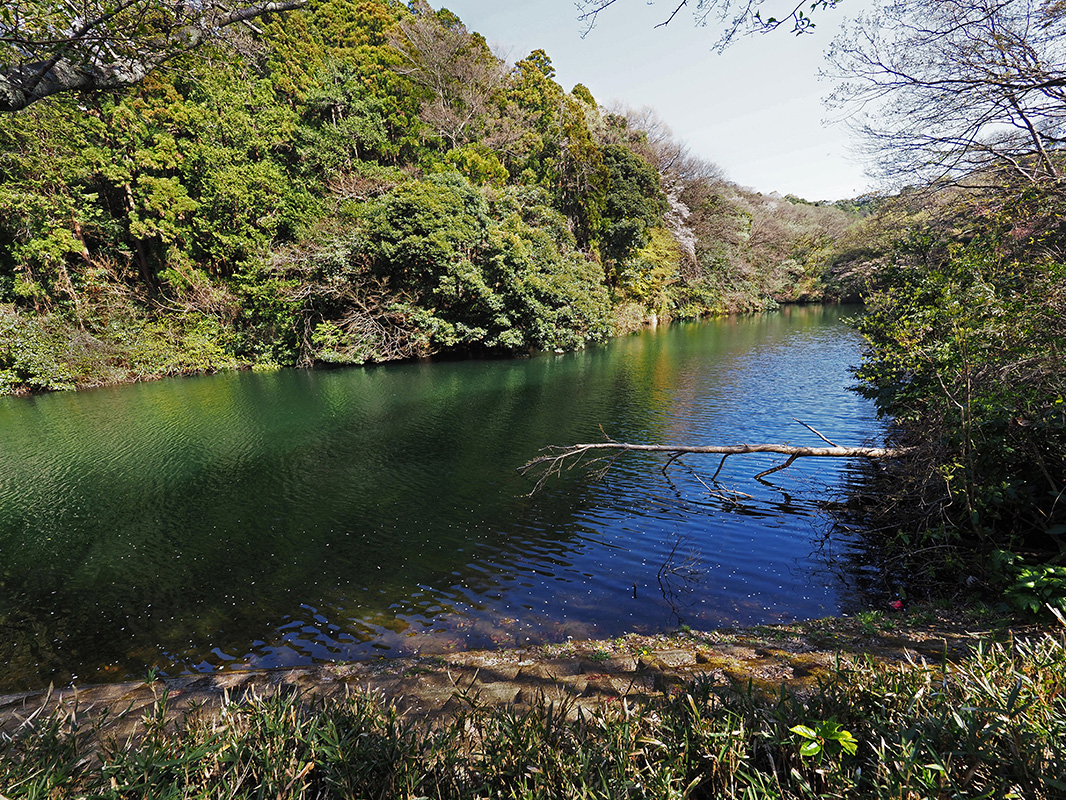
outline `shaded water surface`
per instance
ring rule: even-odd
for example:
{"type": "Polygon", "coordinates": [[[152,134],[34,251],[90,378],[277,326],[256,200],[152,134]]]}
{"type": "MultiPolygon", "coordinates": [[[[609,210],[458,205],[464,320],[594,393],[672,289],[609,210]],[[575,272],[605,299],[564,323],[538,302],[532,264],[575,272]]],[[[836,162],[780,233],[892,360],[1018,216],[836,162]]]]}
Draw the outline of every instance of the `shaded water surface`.
{"type": "Polygon", "coordinates": [[[405,364],[367,369],[230,374],[68,394],[0,400],[0,665],[0,689],[142,677],[151,666],[166,674],[250,665],[268,667],[591,636],[604,637],[687,624],[704,627],[802,619],[839,611],[847,596],[816,501],[843,478],[843,463],[807,460],[759,485],[750,476],[776,462],[770,457],[732,457],[713,486],[717,459],[691,457],[663,475],[660,458],[620,458],[601,481],[578,469],[553,479],[530,498],[533,481],[516,470],[547,444],[602,440],[602,430],[620,441],[685,444],[778,441],[818,445],[818,438],[792,420],[801,418],[841,444],[859,444],[877,436],[871,405],[845,389],[858,354],[857,336],[839,321],[840,309],[796,308],[773,314],[684,325],[616,340],[604,349],[524,360],[405,364]]]}

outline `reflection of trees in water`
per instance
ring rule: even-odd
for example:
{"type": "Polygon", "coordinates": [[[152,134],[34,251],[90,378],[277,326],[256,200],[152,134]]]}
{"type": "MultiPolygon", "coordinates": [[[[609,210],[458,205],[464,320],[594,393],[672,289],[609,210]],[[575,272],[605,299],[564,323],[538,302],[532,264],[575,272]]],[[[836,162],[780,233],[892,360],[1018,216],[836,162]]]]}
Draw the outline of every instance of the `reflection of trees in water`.
{"type": "MultiPolygon", "coordinates": [[[[686,462],[676,460],[657,472],[671,496],[651,494],[652,499],[688,515],[712,517],[724,515],[761,520],[777,519],[783,516],[810,521],[812,533],[819,533],[809,554],[826,585],[835,585],[840,593],[842,610],[846,613],[881,605],[888,599],[897,597],[907,578],[907,567],[899,554],[888,555],[884,547],[884,531],[865,528],[862,521],[849,511],[848,496],[854,492],[870,490],[863,476],[880,468],[877,464],[860,460],[848,465],[834,484],[806,475],[799,479],[799,489],[793,492],[764,478],[758,481],[763,490],[757,496],[712,479],[711,470],[701,471],[686,462]]],[[[663,595],[680,624],[684,624],[685,610],[692,606],[692,595],[708,572],[697,568],[699,554],[677,543],[660,569],[660,575],[665,575],[663,595]],[[686,551],[685,558],[679,557],[679,551],[686,551]]],[[[810,579],[817,581],[820,575],[812,574],[810,579]]]]}
{"type": "Polygon", "coordinates": [[[405,636],[411,620],[485,611],[478,600],[499,591],[532,554],[534,568],[546,571],[566,564],[587,529],[578,521],[599,498],[594,490],[576,483],[534,503],[522,496],[525,485],[514,473],[516,453],[530,450],[528,439],[554,429],[568,432],[556,415],[582,400],[565,381],[529,381],[530,362],[502,362],[331,374],[285,374],[247,382],[226,378],[197,385],[223,388],[214,403],[191,403],[163,427],[213,431],[193,459],[175,458],[151,424],[159,387],[137,386],[118,394],[134,407],[139,396],[147,407],[137,428],[139,451],[157,450],[166,463],[155,465],[152,479],[124,495],[114,476],[89,469],[79,448],[63,471],[79,479],[54,490],[55,502],[37,504],[43,509],[94,508],[74,525],[50,525],[26,508],[4,508],[5,524],[27,534],[0,542],[10,573],[0,585],[0,660],[10,667],[0,679],[12,688],[58,681],[140,676],[149,664],[167,670],[214,664],[305,637],[300,647],[322,654],[335,646],[330,626],[338,624],[359,643],[405,636]],[[244,429],[260,394],[270,401],[257,428],[241,438],[242,447],[220,446],[232,435],[220,427],[236,419],[244,429]],[[420,585],[436,587],[437,611],[430,613],[407,602],[420,585]],[[303,612],[308,605],[327,612],[328,620],[303,612]],[[53,555],[50,549],[60,535],[64,545],[53,555]]]}
{"type": "MultiPolygon", "coordinates": [[[[672,471],[664,481],[654,459],[618,465],[601,484],[573,474],[528,499],[531,483],[514,473],[519,464],[549,442],[595,440],[602,422],[617,436],[667,442],[677,414],[693,414],[677,432],[695,436],[700,395],[718,374],[708,370],[742,348],[733,339],[726,356],[710,357],[703,329],[688,327],[622,340],[610,348],[556,359],[399,366],[387,369],[243,376],[116,390],[120,405],[78,434],[77,458],[48,473],[59,485],[33,507],[59,515],[61,492],[71,490],[67,508],[92,509],[67,528],[24,506],[0,521],[26,534],[0,540],[5,571],[0,589],[0,659],[9,685],[140,676],[149,665],[163,669],[211,667],[250,655],[301,663],[426,647],[478,646],[606,632],[614,614],[628,627],[697,617],[691,606],[711,598],[701,552],[722,515],[752,521],[814,514],[802,493],[757,484],[746,493],[708,480],[708,473],[672,471]],[[107,442],[134,438],[128,465],[123,450],[103,460],[107,442]],[[37,531],[47,528],[64,537],[54,553],[37,531]],[[628,540],[632,518],[647,532],[642,541],[628,540]],[[633,603],[628,595],[635,580],[649,596],[633,603]]],[[[742,345],[761,340],[763,325],[742,323],[742,345]]],[[[726,615],[734,597],[711,597],[726,615]]],[[[80,409],[93,395],[63,398],[80,409]]]]}
{"type": "Polygon", "coordinates": [[[825,494],[823,505],[825,516],[817,551],[822,561],[841,587],[842,609],[846,614],[873,608],[884,608],[888,601],[906,596],[915,590],[921,575],[915,573],[914,557],[921,558],[922,548],[902,552],[890,543],[897,528],[893,525],[876,524],[863,512],[870,492],[875,489],[883,466],[872,462],[857,462],[846,470],[838,486],[825,494]]]}
{"type": "MultiPolygon", "coordinates": [[[[308,535],[295,537],[280,524],[255,536],[190,538],[180,564],[137,567],[145,575],[159,568],[161,580],[124,581],[119,571],[103,584],[71,579],[88,560],[78,556],[63,568],[69,577],[46,581],[29,571],[11,576],[0,589],[0,602],[9,608],[0,617],[0,659],[9,666],[1,680],[6,688],[33,688],[52,680],[65,684],[75,677],[91,681],[140,677],[150,665],[164,672],[199,671],[247,660],[259,666],[282,666],[410,652],[427,645],[415,635],[428,631],[475,646],[493,646],[512,627],[498,611],[500,597],[519,580],[564,572],[597,534],[580,520],[602,500],[602,488],[574,481],[534,503],[512,491],[485,493],[476,516],[458,507],[442,520],[440,507],[416,508],[388,502],[387,492],[366,491],[385,501],[377,510],[383,524],[366,536],[328,530],[328,517],[303,519],[308,535]],[[364,553],[362,538],[378,540],[364,553]]],[[[354,515],[369,514],[366,502],[358,501],[354,515]]],[[[129,557],[136,557],[139,549],[131,544],[129,557]]],[[[459,488],[454,477],[445,484],[459,488]]]]}
{"type": "Polygon", "coordinates": [[[707,570],[701,567],[701,557],[699,551],[679,533],[670,549],[656,573],[657,581],[664,600],[670,608],[679,626],[686,623],[687,610],[691,608],[694,603],[692,596],[706,575],[707,570]]]}

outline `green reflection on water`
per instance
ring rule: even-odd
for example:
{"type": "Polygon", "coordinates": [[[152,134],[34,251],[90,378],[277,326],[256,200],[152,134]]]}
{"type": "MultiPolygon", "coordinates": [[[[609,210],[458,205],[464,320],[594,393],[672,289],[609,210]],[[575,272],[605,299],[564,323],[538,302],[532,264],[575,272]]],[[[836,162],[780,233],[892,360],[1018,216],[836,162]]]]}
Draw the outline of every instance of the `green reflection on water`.
{"type": "MultiPolygon", "coordinates": [[[[753,358],[771,357],[766,370],[781,373],[771,354],[808,331],[839,330],[839,310],[802,308],[776,314],[680,326],[617,340],[604,349],[524,360],[402,364],[368,369],[234,374],[0,402],[0,660],[9,664],[0,684],[7,688],[141,675],[150,664],[172,671],[214,667],[234,659],[269,665],[362,655],[370,645],[396,649],[397,637],[464,616],[521,613],[543,597],[548,617],[568,614],[556,601],[552,582],[615,569],[591,556],[589,542],[605,541],[623,515],[604,498],[617,489],[636,496],[647,482],[641,467],[623,468],[614,489],[579,480],[558,480],[534,498],[525,497],[532,484],[515,469],[547,444],[599,440],[601,424],[615,439],[677,442],[693,436],[723,435],[750,420],[760,373],[751,373],[753,358]],[[504,596],[516,586],[528,587],[517,613],[504,596]]],[[[625,599],[608,575],[597,575],[605,611],[625,599]]],[[[669,521],[633,549],[659,547],[679,523],[669,521]]],[[[650,621],[662,610],[649,603],[650,621]]]]}

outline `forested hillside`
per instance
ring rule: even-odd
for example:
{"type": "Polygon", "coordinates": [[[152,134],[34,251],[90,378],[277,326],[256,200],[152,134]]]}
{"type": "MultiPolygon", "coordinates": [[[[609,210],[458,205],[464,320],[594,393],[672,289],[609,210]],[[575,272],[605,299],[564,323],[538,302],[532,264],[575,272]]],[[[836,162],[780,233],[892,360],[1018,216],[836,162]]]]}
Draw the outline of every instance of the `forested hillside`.
{"type": "Polygon", "coordinates": [[[312,0],[303,10],[265,17],[217,42],[171,60],[134,87],[107,92],[56,95],[4,116],[0,131],[0,393],[80,387],[160,376],[250,366],[358,364],[458,350],[510,353],[575,349],[657,320],[766,308],[777,302],[853,295],[855,285],[825,276],[833,243],[857,216],[854,209],[754,193],[725,182],[718,168],[691,156],[652,113],[603,109],[581,84],[567,91],[556,82],[549,55],[539,50],[509,65],[448,11],[390,0],[312,0]]]}

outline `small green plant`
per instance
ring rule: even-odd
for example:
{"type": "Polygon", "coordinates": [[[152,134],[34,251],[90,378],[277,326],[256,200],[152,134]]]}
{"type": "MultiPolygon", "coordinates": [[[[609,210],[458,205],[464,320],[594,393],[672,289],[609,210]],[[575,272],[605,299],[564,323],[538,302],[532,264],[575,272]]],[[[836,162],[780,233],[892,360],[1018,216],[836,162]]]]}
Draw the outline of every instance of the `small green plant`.
{"type": "Polygon", "coordinates": [[[1049,564],[1042,564],[1029,567],[1024,567],[1018,572],[1014,584],[1007,589],[1007,595],[1013,604],[1032,613],[1038,613],[1047,605],[1066,611],[1066,567],[1049,564]]]}
{"type": "Polygon", "coordinates": [[[589,654],[588,658],[595,662],[604,662],[610,658],[610,653],[605,649],[596,649],[589,654]]]}
{"type": "Polygon", "coordinates": [[[792,726],[789,730],[799,738],[800,744],[800,756],[807,758],[815,758],[819,760],[829,751],[830,756],[843,752],[853,756],[857,749],[857,741],[849,731],[842,729],[839,723],[832,719],[815,722],[813,728],[803,725],[792,726]]]}
{"type": "Polygon", "coordinates": [[[896,627],[894,622],[886,618],[882,612],[873,610],[858,612],[855,617],[859,624],[863,634],[873,636],[885,631],[894,629],[896,627]]]}
{"type": "Polygon", "coordinates": [[[1006,599],[1015,607],[1033,614],[1040,614],[1046,606],[1066,612],[1066,566],[1050,564],[1025,565],[1017,554],[1006,551],[996,551],[993,555],[993,565],[1003,573],[1009,584],[1004,592],[1006,599]]]}
{"type": "Polygon", "coordinates": [[[917,626],[932,624],[937,619],[936,614],[930,611],[920,611],[910,614],[907,618],[906,625],[917,626]]]}
{"type": "Polygon", "coordinates": [[[878,623],[880,614],[875,611],[863,611],[856,614],[856,618],[859,623],[862,633],[869,635],[876,635],[879,631],[878,623]]]}

